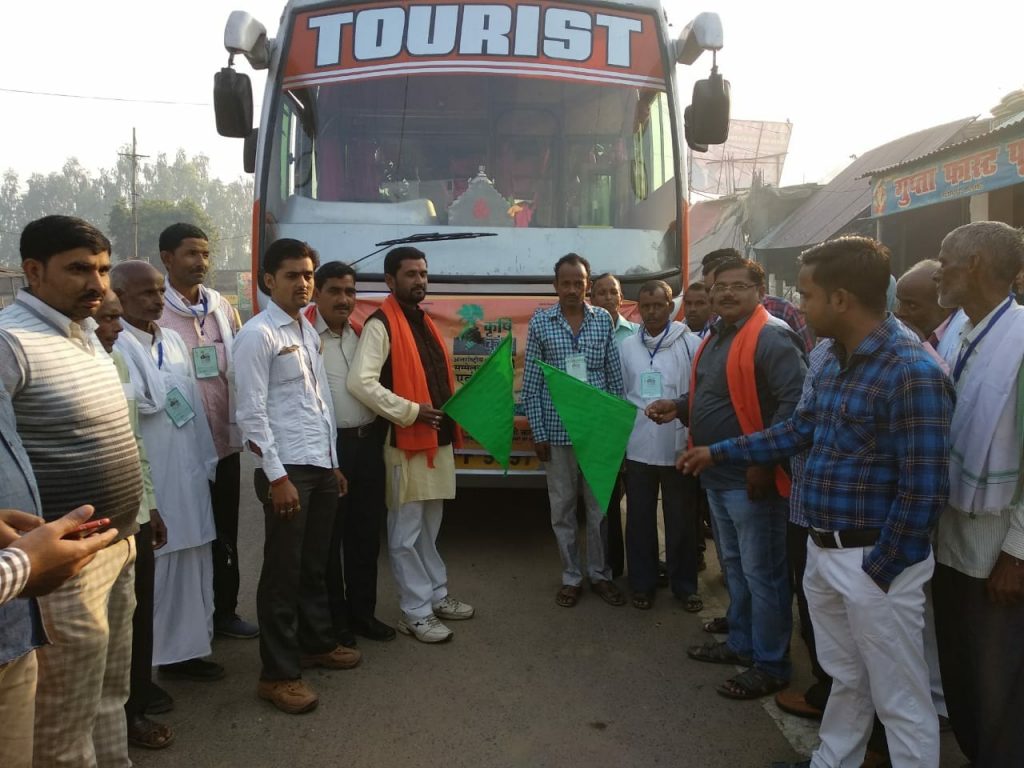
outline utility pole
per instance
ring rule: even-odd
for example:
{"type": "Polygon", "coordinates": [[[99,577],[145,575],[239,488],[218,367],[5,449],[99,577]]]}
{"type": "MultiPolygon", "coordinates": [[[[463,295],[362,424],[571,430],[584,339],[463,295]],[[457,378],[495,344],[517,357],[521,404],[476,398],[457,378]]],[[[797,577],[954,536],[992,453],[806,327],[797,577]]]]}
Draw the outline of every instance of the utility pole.
{"type": "Polygon", "coordinates": [[[138,260],[139,256],[138,192],[137,194],[137,184],[138,160],[149,156],[137,154],[136,130],[133,126],[132,143],[132,150],[130,154],[118,153],[123,157],[127,157],[130,159],[131,177],[131,210],[133,230],[133,258],[138,260]]]}

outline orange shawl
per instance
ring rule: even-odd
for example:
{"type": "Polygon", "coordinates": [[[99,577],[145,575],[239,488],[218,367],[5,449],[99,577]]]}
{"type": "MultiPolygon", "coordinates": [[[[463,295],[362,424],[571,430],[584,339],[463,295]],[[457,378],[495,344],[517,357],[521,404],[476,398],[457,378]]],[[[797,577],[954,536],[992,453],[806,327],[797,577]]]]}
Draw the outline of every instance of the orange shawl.
{"type": "MultiPolygon", "coordinates": [[[[392,383],[392,391],[400,397],[418,403],[432,403],[425,373],[413,333],[405,314],[393,295],[389,295],[381,305],[381,310],[387,319],[390,331],[392,383]]],[[[418,452],[426,452],[428,466],[433,468],[438,445],[438,431],[418,421],[407,427],[393,425],[397,447],[405,452],[408,459],[418,452]]],[[[441,348],[445,356],[447,377],[451,393],[455,392],[453,370],[449,352],[438,330],[429,315],[423,314],[427,328],[441,348]]],[[[461,432],[456,425],[453,434],[453,442],[456,447],[461,447],[461,432]]]]}
{"type": "MultiPolygon", "coordinates": [[[[769,315],[763,305],[759,305],[740,329],[729,350],[726,373],[730,398],[741,429],[745,435],[762,431],[765,427],[758,397],[755,369],[755,353],[760,332],[769,321],[769,315]]],[[[690,392],[690,408],[691,426],[698,360],[711,337],[710,333],[704,340],[694,357],[691,369],[690,392]]],[[[789,498],[792,481],[780,466],[775,466],[775,487],[782,498],[789,498]]]]}

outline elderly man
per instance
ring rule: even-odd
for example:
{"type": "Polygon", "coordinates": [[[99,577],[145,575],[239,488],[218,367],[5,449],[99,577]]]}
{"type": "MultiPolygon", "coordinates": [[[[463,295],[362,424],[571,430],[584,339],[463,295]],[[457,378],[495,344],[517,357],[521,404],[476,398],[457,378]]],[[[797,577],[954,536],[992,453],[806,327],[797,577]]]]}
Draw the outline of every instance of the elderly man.
{"type": "Polygon", "coordinates": [[[0,378],[13,403],[19,434],[38,481],[42,515],[49,521],[86,502],[95,506],[118,532],[116,538],[73,578],[38,603],[53,644],[37,650],[39,677],[35,716],[35,763],[42,766],[129,765],[123,705],[128,695],[134,592],[135,533],[142,490],[141,470],[127,405],[116,371],[92,337],[93,319],[109,286],[110,243],[101,232],[80,218],[50,216],[29,223],[20,236],[22,264],[29,285],[0,316],[0,378]]]}
{"type": "Polygon", "coordinates": [[[943,307],[939,304],[937,287],[933,278],[940,265],[937,260],[929,259],[919,262],[906,271],[896,283],[896,316],[919,335],[940,365],[948,374],[949,368],[945,360],[959,344],[960,332],[966,320],[965,314],[956,307],[950,308],[943,307]]]}
{"type": "Polygon", "coordinates": [[[165,545],[155,555],[153,660],[163,676],[205,682],[223,678],[223,666],[201,658],[211,654],[213,604],[211,543],[215,536],[208,480],[216,467],[216,452],[192,371],[189,350],[178,334],[155,324],[163,311],[164,278],[148,261],[126,261],[116,265],[111,274],[112,287],[122,303],[125,330],[114,345],[127,362],[139,413],[140,430],[150,460],[157,504],[169,534],[165,545]]]}
{"type": "Polygon", "coordinates": [[[977,222],[954,229],[942,242],[936,279],[942,307],[961,307],[967,317],[958,348],[947,358],[958,395],[951,427],[950,498],[939,520],[936,539],[936,568],[933,590],[942,679],[950,718],[959,746],[975,768],[1024,765],[1024,733],[1019,718],[1024,705],[1024,525],[1024,504],[1021,499],[1021,446],[1024,442],[1023,413],[1020,393],[1024,391],[1024,311],[1010,294],[1011,286],[1024,263],[1024,240],[1020,231],[1000,222],[977,222]]]}

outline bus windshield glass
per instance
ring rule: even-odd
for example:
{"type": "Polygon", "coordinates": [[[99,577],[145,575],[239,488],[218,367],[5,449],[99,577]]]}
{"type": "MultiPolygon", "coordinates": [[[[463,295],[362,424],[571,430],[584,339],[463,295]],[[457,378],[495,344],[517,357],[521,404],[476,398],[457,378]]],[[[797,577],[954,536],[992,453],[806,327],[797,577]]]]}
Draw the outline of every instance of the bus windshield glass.
{"type": "MultiPolygon", "coordinates": [[[[374,250],[375,242],[429,232],[495,232],[497,237],[446,244],[443,254],[431,255],[431,274],[518,277],[548,275],[555,257],[572,250],[586,255],[596,270],[623,273],[659,273],[679,266],[677,169],[671,108],[656,47],[653,76],[632,71],[588,70],[577,63],[527,64],[432,56],[426,63],[403,61],[412,45],[411,16],[404,28],[407,39],[398,60],[367,66],[365,54],[346,69],[306,72],[290,63],[277,98],[264,205],[277,236],[302,235],[328,259],[353,260],[374,250]]],[[[353,16],[354,23],[337,24],[337,50],[321,51],[326,25],[309,14],[299,16],[294,33],[317,31],[305,44],[319,57],[336,55],[341,66],[347,43],[358,49],[360,13],[335,13],[330,18],[353,16]]],[[[606,40],[604,58],[621,55],[622,45],[606,40]]],[[[378,24],[376,41],[387,40],[387,25],[378,24]]],[[[361,269],[379,273],[380,262],[369,261],[361,269]]],[[[434,15],[434,41],[439,39],[442,20],[434,15]]],[[[508,37],[507,50],[515,52],[518,38],[508,37]]],[[[500,19],[487,21],[486,29],[500,28],[500,19]]],[[[456,27],[465,39],[467,21],[456,27]]],[[[404,6],[407,13],[427,6],[404,6]]]]}

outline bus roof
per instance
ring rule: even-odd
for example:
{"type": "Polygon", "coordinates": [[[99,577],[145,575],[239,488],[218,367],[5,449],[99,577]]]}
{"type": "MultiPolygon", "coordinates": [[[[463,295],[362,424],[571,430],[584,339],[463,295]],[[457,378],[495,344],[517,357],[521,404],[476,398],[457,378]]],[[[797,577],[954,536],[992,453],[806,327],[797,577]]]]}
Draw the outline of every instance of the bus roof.
{"type": "MultiPolygon", "coordinates": [[[[664,12],[662,0],[611,0],[611,4],[603,0],[600,5],[612,4],[627,8],[632,8],[640,10],[651,10],[664,12]]],[[[324,0],[289,0],[285,9],[285,13],[294,10],[326,6],[324,0]]],[[[337,0],[333,5],[339,6],[362,3],[366,0],[337,0]]],[[[585,5],[589,4],[587,0],[568,0],[568,2],[585,5]]],[[[395,0],[395,4],[402,4],[403,0],[395,0]]]]}

